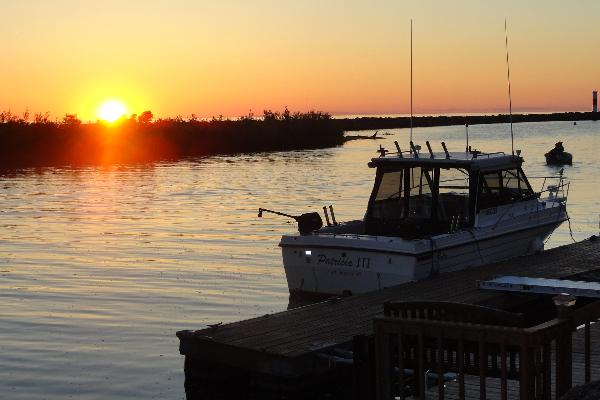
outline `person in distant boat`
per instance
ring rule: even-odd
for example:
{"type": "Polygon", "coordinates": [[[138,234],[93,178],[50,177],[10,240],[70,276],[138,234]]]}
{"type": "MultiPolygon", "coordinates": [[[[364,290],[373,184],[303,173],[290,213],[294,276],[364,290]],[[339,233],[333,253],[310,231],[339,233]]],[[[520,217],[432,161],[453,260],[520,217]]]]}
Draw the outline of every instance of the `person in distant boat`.
{"type": "Polygon", "coordinates": [[[572,154],[566,152],[563,146],[562,142],[557,142],[552,150],[545,154],[546,160],[547,165],[563,165],[565,164],[572,165],[572,154]]]}
{"type": "Polygon", "coordinates": [[[549,151],[549,155],[552,157],[555,157],[560,155],[564,153],[565,151],[562,142],[557,142],[552,150],[549,151]]]}

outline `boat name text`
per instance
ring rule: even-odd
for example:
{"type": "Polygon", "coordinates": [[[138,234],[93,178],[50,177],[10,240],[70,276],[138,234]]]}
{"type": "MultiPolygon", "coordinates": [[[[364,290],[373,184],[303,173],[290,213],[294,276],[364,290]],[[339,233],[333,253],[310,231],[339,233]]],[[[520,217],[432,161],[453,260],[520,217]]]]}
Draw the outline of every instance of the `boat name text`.
{"type": "Polygon", "coordinates": [[[334,266],[342,266],[359,268],[370,269],[370,258],[362,257],[357,257],[356,262],[345,256],[337,258],[338,257],[328,257],[323,254],[318,254],[317,264],[322,264],[334,266]]]}

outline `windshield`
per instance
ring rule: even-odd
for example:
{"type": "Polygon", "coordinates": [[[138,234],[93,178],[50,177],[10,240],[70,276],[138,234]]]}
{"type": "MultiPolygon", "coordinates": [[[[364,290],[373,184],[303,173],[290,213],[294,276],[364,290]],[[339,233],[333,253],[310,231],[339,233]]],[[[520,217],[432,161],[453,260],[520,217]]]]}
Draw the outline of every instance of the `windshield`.
{"type": "Polygon", "coordinates": [[[374,218],[379,219],[399,219],[405,216],[404,208],[402,199],[404,194],[403,185],[404,187],[404,170],[389,172],[384,173],[380,179],[376,194],[375,199],[370,211],[370,215],[374,218]]]}
{"type": "Polygon", "coordinates": [[[534,193],[526,179],[523,173],[520,169],[508,169],[506,170],[487,172],[482,175],[479,198],[479,208],[487,208],[512,203],[521,199],[531,197],[534,193]]]}
{"type": "Polygon", "coordinates": [[[439,171],[439,182],[437,216],[439,220],[444,221],[458,220],[462,224],[468,223],[469,215],[468,209],[469,203],[469,175],[467,170],[456,168],[451,168],[447,169],[441,168],[439,171]]]}
{"type": "Polygon", "coordinates": [[[415,167],[410,170],[410,186],[408,196],[408,200],[409,216],[417,218],[432,218],[432,203],[433,181],[433,169],[415,167]]]}
{"type": "Polygon", "coordinates": [[[366,217],[368,231],[372,234],[382,234],[402,236],[419,236],[421,231],[438,232],[448,232],[452,223],[455,226],[461,226],[469,222],[469,176],[468,171],[458,168],[438,168],[418,166],[395,171],[388,171],[380,172],[366,217]]]}

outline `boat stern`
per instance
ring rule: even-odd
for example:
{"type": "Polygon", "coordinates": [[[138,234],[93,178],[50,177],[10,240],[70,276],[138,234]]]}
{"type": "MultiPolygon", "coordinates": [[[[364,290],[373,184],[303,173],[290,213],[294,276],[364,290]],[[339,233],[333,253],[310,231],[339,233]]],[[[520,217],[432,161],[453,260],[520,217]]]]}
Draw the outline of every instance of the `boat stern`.
{"type": "Polygon", "coordinates": [[[415,267],[417,258],[412,253],[399,251],[393,244],[402,240],[395,238],[388,238],[387,243],[383,238],[358,235],[332,235],[314,234],[312,235],[284,235],[280,243],[288,286],[291,293],[316,293],[338,295],[362,293],[415,280],[415,267]]]}

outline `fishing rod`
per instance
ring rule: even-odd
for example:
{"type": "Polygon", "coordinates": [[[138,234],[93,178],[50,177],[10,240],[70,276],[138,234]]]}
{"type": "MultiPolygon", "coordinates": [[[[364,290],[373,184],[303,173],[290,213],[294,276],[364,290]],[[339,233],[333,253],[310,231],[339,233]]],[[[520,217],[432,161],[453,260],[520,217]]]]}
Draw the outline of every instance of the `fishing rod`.
{"type": "Polygon", "coordinates": [[[259,208],[258,213],[258,217],[261,218],[264,212],[272,213],[278,215],[294,219],[298,224],[298,230],[302,235],[309,234],[314,231],[319,230],[323,225],[322,219],[318,212],[311,212],[302,214],[298,216],[276,211],[263,208],[259,208]]]}

